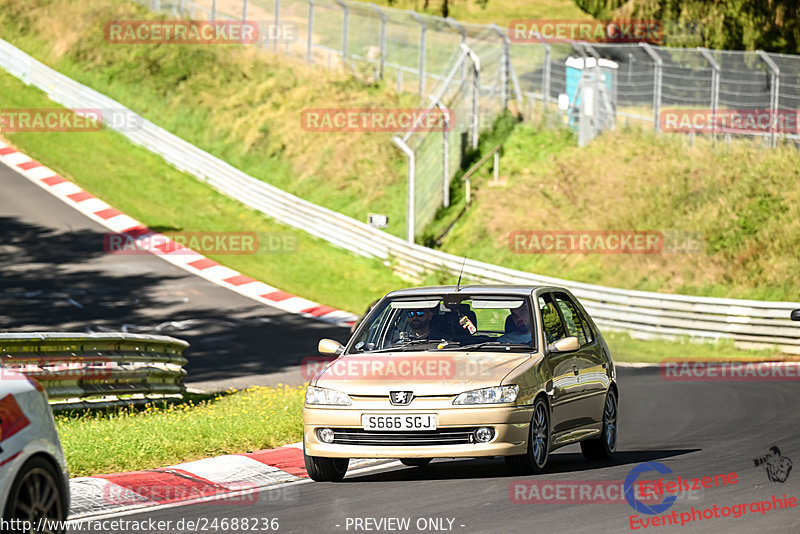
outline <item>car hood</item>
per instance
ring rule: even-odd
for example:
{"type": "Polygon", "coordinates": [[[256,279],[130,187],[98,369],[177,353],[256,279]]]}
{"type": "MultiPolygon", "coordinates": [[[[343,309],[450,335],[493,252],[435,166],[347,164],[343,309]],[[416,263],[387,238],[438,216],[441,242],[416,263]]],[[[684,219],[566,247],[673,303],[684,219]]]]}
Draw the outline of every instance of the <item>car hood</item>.
{"type": "Polygon", "coordinates": [[[416,396],[453,395],[473,389],[500,385],[507,374],[533,356],[529,353],[511,352],[506,353],[488,352],[435,352],[393,352],[385,353],[345,355],[338,358],[317,375],[314,386],[340,390],[352,395],[385,396],[391,391],[407,388],[413,390],[416,396]]]}

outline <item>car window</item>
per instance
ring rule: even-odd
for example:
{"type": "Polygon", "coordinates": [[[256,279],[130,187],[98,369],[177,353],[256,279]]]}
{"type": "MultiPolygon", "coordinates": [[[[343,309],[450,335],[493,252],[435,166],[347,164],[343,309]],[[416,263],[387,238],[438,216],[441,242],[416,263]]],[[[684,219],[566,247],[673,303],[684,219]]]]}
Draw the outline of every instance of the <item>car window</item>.
{"type": "Polygon", "coordinates": [[[369,314],[356,332],[352,341],[351,352],[364,352],[397,348],[403,351],[452,350],[460,346],[470,345],[474,349],[496,350],[498,344],[519,345],[532,345],[532,322],[528,304],[525,299],[518,296],[491,295],[471,296],[467,294],[447,295],[446,304],[443,296],[424,296],[417,299],[401,298],[386,300],[369,314]],[[473,347],[484,343],[487,347],[473,347]]]}
{"type": "Polygon", "coordinates": [[[562,322],[552,298],[548,293],[542,296],[539,296],[538,300],[540,311],[542,316],[543,330],[545,336],[545,340],[548,345],[566,336],[564,326],[562,322]]]}
{"type": "Polygon", "coordinates": [[[566,294],[560,293],[555,295],[555,299],[562,314],[569,336],[574,336],[578,338],[579,345],[582,346],[592,341],[591,332],[586,321],[577,309],[575,305],[566,294]]]}

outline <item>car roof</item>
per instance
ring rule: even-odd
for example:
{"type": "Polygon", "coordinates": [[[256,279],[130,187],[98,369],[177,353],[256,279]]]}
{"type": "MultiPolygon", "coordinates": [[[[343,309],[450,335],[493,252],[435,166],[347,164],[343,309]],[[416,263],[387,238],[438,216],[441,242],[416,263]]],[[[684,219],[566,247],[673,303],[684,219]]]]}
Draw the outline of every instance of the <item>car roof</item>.
{"type": "Polygon", "coordinates": [[[414,297],[432,295],[436,295],[446,293],[460,293],[472,295],[494,295],[498,294],[507,295],[530,296],[533,291],[542,288],[565,291],[565,289],[560,287],[540,285],[465,285],[458,287],[454,285],[440,286],[415,287],[396,290],[389,293],[386,297],[414,297]]]}

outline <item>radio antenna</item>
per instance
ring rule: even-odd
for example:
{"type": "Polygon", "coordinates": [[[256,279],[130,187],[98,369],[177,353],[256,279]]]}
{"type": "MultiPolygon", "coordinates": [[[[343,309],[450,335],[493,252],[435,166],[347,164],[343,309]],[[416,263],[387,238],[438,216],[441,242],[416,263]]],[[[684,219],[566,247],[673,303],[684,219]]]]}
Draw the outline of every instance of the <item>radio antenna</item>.
{"type": "Polygon", "coordinates": [[[460,291],[460,285],[463,273],[463,269],[467,258],[466,259],[466,255],[462,264],[457,284],[457,291],[460,291]]]}

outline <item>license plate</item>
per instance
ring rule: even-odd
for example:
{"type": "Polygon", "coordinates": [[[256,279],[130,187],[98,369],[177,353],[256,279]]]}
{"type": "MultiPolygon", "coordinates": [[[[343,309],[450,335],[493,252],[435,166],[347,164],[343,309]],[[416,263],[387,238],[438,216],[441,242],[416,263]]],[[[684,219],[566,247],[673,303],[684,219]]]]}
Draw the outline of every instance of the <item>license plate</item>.
{"type": "Polygon", "coordinates": [[[385,431],[427,430],[435,430],[437,427],[437,416],[434,414],[415,414],[403,415],[381,414],[362,414],[362,426],[364,430],[385,431]]]}

